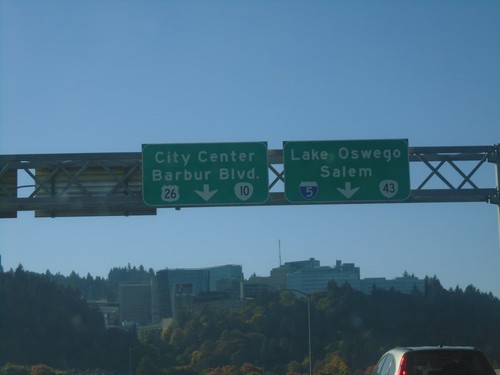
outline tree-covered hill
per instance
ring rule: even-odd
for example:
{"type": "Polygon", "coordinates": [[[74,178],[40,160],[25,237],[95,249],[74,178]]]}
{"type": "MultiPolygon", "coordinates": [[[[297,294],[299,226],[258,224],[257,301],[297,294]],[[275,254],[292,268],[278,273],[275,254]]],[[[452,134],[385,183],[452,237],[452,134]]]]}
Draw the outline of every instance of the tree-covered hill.
{"type": "MultiPolygon", "coordinates": [[[[500,362],[500,301],[491,295],[482,293],[471,286],[464,290],[444,290],[435,277],[427,280],[425,295],[416,291],[410,295],[390,291],[374,290],[371,296],[352,290],[347,284],[341,287],[331,284],[326,292],[317,293],[310,295],[313,368],[315,374],[361,374],[387,350],[397,345],[471,345],[481,348],[497,366],[500,362]]],[[[271,294],[261,300],[253,300],[244,307],[227,313],[208,311],[195,314],[185,321],[179,321],[164,334],[163,340],[173,346],[178,365],[192,366],[199,373],[208,368],[222,368],[229,365],[240,367],[246,363],[264,367],[272,373],[280,374],[288,372],[308,373],[307,301],[288,292],[276,294],[271,294]]]]}
{"type": "Polygon", "coordinates": [[[15,272],[0,273],[0,364],[3,365],[8,362],[25,365],[42,363],[62,368],[75,367],[81,368],[96,367],[112,367],[128,361],[128,348],[138,341],[128,333],[117,331],[106,331],[102,314],[96,310],[89,307],[78,291],[50,281],[47,276],[24,271],[20,265],[15,272]],[[118,358],[115,351],[124,353],[122,357],[118,358]]]}
{"type": "MultiPolygon", "coordinates": [[[[206,307],[200,311],[184,314],[163,330],[149,330],[141,334],[139,339],[119,330],[105,330],[101,315],[87,306],[81,294],[52,280],[47,276],[18,270],[0,274],[0,367],[11,363],[25,365],[45,364],[59,368],[99,368],[126,373],[131,369],[135,375],[220,374],[306,374],[309,370],[307,299],[287,291],[264,294],[259,299],[247,300],[238,308],[228,310],[206,307]]],[[[371,296],[355,291],[346,284],[340,287],[332,283],[325,292],[310,294],[312,367],[315,374],[362,375],[369,366],[375,363],[383,352],[397,345],[471,345],[481,348],[498,368],[500,363],[500,300],[471,286],[464,289],[445,290],[436,278],[426,279],[425,293],[402,294],[394,291],[374,290],[371,296]]]]}

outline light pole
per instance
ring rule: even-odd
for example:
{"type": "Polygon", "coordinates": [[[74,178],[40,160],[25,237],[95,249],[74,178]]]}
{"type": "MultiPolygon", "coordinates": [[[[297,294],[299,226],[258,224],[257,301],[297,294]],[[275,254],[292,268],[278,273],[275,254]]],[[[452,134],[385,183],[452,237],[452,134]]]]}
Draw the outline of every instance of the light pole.
{"type": "Polygon", "coordinates": [[[132,375],[132,347],[129,347],[129,375],[132,375]]]}
{"type": "Polygon", "coordinates": [[[310,304],[310,300],[309,295],[299,290],[293,289],[282,289],[289,291],[298,293],[302,295],[307,299],[308,315],[308,341],[309,361],[309,375],[312,375],[312,360],[311,339],[311,323],[310,304]]]}

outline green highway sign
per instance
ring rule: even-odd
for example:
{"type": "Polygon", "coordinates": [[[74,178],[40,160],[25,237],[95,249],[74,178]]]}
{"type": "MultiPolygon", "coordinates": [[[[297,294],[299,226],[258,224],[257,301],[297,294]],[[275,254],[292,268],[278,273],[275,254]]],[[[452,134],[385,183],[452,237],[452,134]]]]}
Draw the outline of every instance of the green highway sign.
{"type": "Polygon", "coordinates": [[[269,178],[266,142],[247,142],[243,143],[174,144],[146,144],[142,146],[143,199],[146,205],[153,206],[169,206],[173,207],[209,205],[239,205],[264,203],[268,200],[269,190],[269,178]]]}
{"type": "Polygon", "coordinates": [[[363,140],[341,141],[296,141],[283,143],[284,161],[284,174],[285,178],[284,187],[286,199],[292,203],[313,203],[399,201],[406,200],[410,194],[408,141],[404,139],[394,140],[363,140]]]}

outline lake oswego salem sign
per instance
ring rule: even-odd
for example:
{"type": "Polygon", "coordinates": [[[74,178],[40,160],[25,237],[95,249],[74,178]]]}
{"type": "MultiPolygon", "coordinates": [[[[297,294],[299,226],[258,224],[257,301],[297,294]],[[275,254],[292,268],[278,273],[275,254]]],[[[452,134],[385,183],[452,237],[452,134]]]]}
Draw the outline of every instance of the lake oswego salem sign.
{"type": "Polygon", "coordinates": [[[391,140],[318,141],[306,141],[284,142],[285,198],[292,203],[328,203],[354,201],[362,202],[379,201],[399,201],[407,199],[410,194],[408,143],[406,139],[391,140]]]}

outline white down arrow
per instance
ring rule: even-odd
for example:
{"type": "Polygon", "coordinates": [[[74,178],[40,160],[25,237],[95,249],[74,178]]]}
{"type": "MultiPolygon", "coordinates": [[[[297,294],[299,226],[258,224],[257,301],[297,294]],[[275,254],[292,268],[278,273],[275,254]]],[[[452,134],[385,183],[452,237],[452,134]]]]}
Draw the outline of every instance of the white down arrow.
{"type": "Polygon", "coordinates": [[[348,199],[352,198],[352,197],[359,189],[359,187],[355,188],[352,188],[351,186],[351,182],[346,182],[344,188],[337,188],[338,191],[342,194],[348,199]]]}
{"type": "Polygon", "coordinates": [[[210,200],[217,192],[219,190],[213,190],[211,191],[209,186],[208,184],[204,184],[203,187],[203,191],[195,190],[196,193],[202,198],[206,201],[210,200]]]}

